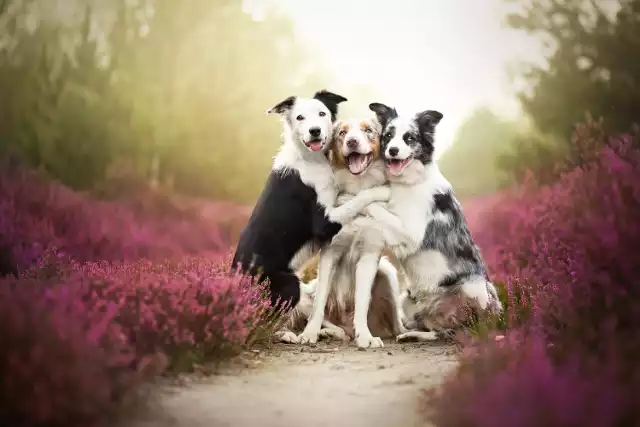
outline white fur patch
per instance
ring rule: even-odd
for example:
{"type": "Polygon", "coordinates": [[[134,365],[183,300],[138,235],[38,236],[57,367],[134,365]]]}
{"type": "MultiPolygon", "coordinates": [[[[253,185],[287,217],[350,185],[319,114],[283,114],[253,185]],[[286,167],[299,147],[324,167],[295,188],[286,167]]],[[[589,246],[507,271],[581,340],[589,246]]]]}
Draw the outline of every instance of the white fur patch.
{"type": "Polygon", "coordinates": [[[417,131],[415,123],[412,119],[402,116],[392,120],[390,124],[395,127],[395,135],[389,142],[386,148],[385,155],[389,158],[393,157],[393,158],[401,160],[408,158],[413,154],[413,149],[403,140],[403,135],[408,132],[415,132],[417,131]],[[388,151],[392,148],[397,148],[399,153],[395,156],[391,156],[388,151]]]}

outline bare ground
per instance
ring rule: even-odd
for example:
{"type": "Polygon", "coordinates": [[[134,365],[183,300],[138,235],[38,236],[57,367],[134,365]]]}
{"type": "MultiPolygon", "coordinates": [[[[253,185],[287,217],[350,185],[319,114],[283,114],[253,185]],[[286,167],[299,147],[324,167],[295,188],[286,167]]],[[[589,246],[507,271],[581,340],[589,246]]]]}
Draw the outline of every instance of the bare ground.
{"type": "Polygon", "coordinates": [[[360,351],[353,344],[321,343],[316,346],[276,345],[271,349],[255,350],[209,377],[191,377],[180,386],[164,386],[156,408],[151,415],[135,423],[134,427],[153,427],[281,426],[300,426],[399,427],[426,426],[418,413],[420,389],[439,384],[445,374],[455,366],[457,359],[455,349],[450,345],[429,343],[385,343],[385,348],[360,351]]]}

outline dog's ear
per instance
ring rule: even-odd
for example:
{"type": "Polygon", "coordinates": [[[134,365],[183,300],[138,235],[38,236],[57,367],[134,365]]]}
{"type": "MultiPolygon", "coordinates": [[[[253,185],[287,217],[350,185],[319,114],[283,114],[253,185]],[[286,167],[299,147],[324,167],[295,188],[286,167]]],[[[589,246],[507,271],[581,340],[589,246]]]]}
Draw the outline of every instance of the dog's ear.
{"type": "Polygon", "coordinates": [[[417,121],[420,127],[434,127],[440,122],[444,115],[438,111],[434,110],[426,110],[417,114],[417,121]]]}
{"type": "Polygon", "coordinates": [[[331,113],[332,121],[336,120],[338,109],[338,104],[347,101],[347,98],[337,94],[330,92],[326,90],[320,90],[314,94],[313,98],[321,102],[328,108],[331,113]]]}
{"type": "Polygon", "coordinates": [[[279,114],[281,115],[289,111],[293,106],[295,104],[296,98],[295,96],[290,96],[285,99],[274,106],[267,110],[267,114],[279,114]]]}
{"type": "Polygon", "coordinates": [[[375,102],[369,104],[369,109],[374,112],[380,124],[383,129],[389,121],[393,119],[398,117],[398,114],[395,108],[390,107],[384,104],[375,102]]]}

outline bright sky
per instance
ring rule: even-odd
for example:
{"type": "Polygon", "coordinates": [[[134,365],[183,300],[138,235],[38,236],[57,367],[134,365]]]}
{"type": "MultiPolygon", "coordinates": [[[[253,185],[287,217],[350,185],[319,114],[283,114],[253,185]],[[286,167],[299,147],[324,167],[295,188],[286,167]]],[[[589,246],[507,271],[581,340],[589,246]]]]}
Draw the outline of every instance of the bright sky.
{"type": "Polygon", "coordinates": [[[505,29],[502,24],[506,9],[504,0],[271,0],[292,17],[298,35],[304,39],[303,45],[323,55],[330,70],[340,82],[340,88],[353,83],[370,85],[378,90],[381,102],[395,104],[399,110],[437,109],[445,115],[438,132],[440,144],[449,145],[458,126],[477,106],[488,105],[497,113],[510,117],[517,117],[520,113],[507,73],[507,65],[516,59],[541,59],[541,48],[537,42],[524,34],[505,29]]]}

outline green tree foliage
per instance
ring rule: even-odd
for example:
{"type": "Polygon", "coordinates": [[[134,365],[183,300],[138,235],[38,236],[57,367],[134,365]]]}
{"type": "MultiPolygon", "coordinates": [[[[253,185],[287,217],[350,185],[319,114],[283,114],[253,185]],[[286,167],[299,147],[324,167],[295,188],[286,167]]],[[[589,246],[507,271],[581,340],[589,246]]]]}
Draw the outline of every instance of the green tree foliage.
{"type": "Polygon", "coordinates": [[[640,50],[640,0],[617,0],[605,1],[581,0],[507,0],[523,4],[521,11],[507,16],[507,24],[512,28],[524,31],[541,38],[551,50],[547,63],[543,66],[528,65],[523,74],[530,84],[531,90],[518,94],[524,110],[532,118],[535,125],[542,133],[560,136],[569,141],[574,124],[584,121],[587,113],[596,118],[603,118],[605,128],[610,132],[628,131],[632,125],[640,122],[640,63],[637,59],[637,54],[640,50]]]}
{"type": "Polygon", "coordinates": [[[76,8],[73,14],[52,17],[44,8],[46,4],[33,0],[0,0],[0,147],[20,154],[33,166],[43,168],[66,184],[83,189],[104,188],[118,177],[125,177],[127,187],[151,182],[184,194],[249,201],[259,192],[281,139],[281,127],[277,120],[264,114],[271,105],[294,93],[309,93],[317,89],[322,76],[313,65],[294,40],[292,25],[283,17],[272,14],[258,22],[242,10],[242,0],[191,0],[187,2],[168,0],[115,0],[111,3],[88,0],[53,0],[48,4],[76,8]]]}
{"type": "Polygon", "coordinates": [[[509,178],[503,170],[510,170],[511,166],[508,162],[504,164],[498,162],[499,157],[510,147],[516,144],[516,140],[525,129],[524,124],[505,120],[499,117],[488,108],[482,107],[472,113],[457,130],[452,146],[443,154],[438,161],[441,170],[454,187],[457,194],[461,197],[480,195],[490,193],[506,184],[509,178]]]}
{"type": "MultiPolygon", "coordinates": [[[[576,147],[572,134],[576,124],[595,119],[601,121],[602,127],[607,133],[627,132],[640,122],[640,64],[633,52],[640,52],[640,0],[614,0],[603,2],[588,0],[505,0],[520,5],[519,11],[507,16],[507,26],[526,32],[540,39],[550,52],[544,65],[526,64],[521,74],[528,83],[528,88],[518,94],[523,110],[536,128],[535,132],[520,134],[498,159],[497,166],[513,181],[521,183],[529,170],[539,182],[546,183],[554,180],[561,172],[582,164],[586,147],[576,147]]],[[[595,138],[594,141],[607,141],[607,138],[595,138]]]]}

